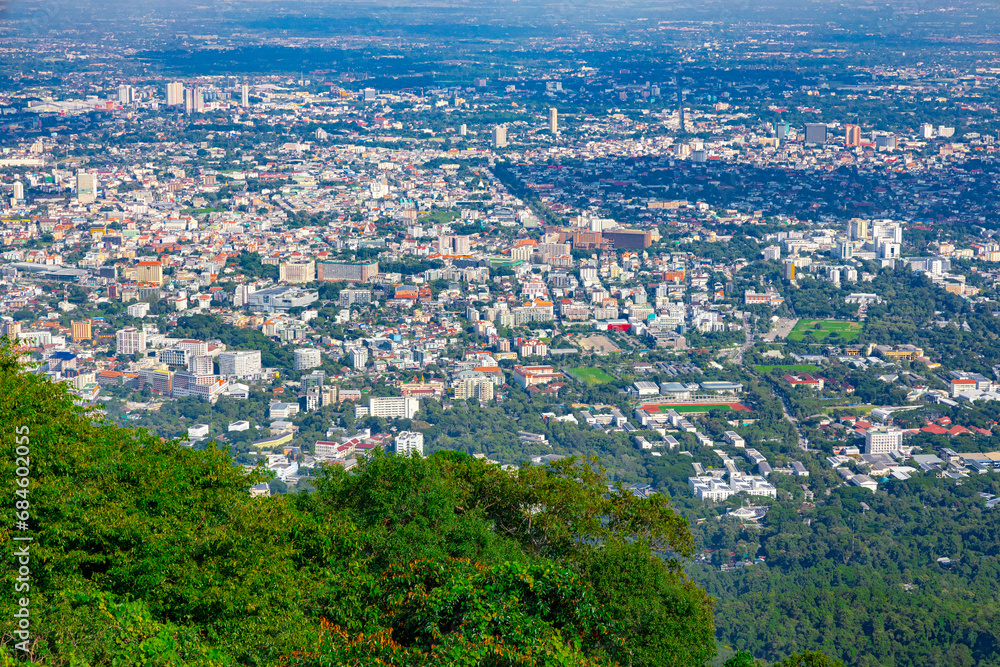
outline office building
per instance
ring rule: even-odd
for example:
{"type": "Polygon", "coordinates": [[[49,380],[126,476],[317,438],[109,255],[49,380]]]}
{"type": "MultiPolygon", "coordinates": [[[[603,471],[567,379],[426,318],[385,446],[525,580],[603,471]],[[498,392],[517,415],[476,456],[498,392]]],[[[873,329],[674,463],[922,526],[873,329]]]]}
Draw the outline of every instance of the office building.
{"type": "Polygon", "coordinates": [[[506,126],[499,125],[494,128],[492,136],[492,144],[494,149],[504,148],[508,146],[507,131],[506,126]]]}
{"type": "Polygon", "coordinates": [[[130,355],[145,352],[146,348],[146,338],[145,331],[134,327],[127,327],[116,332],[116,350],[117,354],[130,355]]]}
{"type": "Polygon", "coordinates": [[[377,90],[373,88],[365,88],[363,91],[363,98],[365,102],[372,102],[376,100],[377,96],[377,90]]]}
{"type": "Polygon", "coordinates": [[[77,343],[92,340],[92,322],[89,318],[85,320],[75,321],[75,320],[71,322],[73,342],[77,343]]]}
{"type": "Polygon", "coordinates": [[[853,124],[848,124],[846,127],[845,146],[850,147],[861,146],[861,129],[859,125],[853,124]]]}
{"type": "Polygon", "coordinates": [[[262,368],[261,361],[261,352],[257,350],[239,351],[228,351],[219,354],[220,375],[239,378],[246,378],[255,376],[261,373],[262,368]]]}
{"type": "Polygon", "coordinates": [[[558,112],[556,108],[549,108],[548,127],[550,134],[558,134],[558,112]]]}
{"type": "Polygon", "coordinates": [[[402,431],[396,437],[394,441],[394,448],[397,455],[404,456],[410,456],[414,452],[423,457],[424,436],[421,432],[402,431]]]}
{"type": "Polygon", "coordinates": [[[77,199],[80,204],[85,204],[95,202],[98,193],[97,178],[96,174],[80,171],[77,176],[77,199]]]}
{"type": "Polygon", "coordinates": [[[370,282],[375,279],[379,271],[377,262],[357,263],[329,262],[322,262],[317,265],[318,280],[326,281],[370,282]]]}
{"type": "Polygon", "coordinates": [[[836,255],[839,260],[847,260],[853,258],[854,248],[853,243],[849,242],[839,242],[836,246],[836,255]]]}
{"type": "Polygon", "coordinates": [[[388,419],[394,419],[398,418],[409,419],[413,419],[419,409],[419,399],[412,397],[371,397],[369,400],[369,415],[373,417],[380,417],[388,419]]]}
{"type": "Polygon", "coordinates": [[[316,272],[315,261],[292,263],[291,262],[279,264],[279,281],[291,283],[307,283],[316,280],[316,272]]]}
{"type": "Polygon", "coordinates": [[[294,351],[294,370],[303,370],[320,366],[322,362],[321,352],[315,348],[300,348],[294,351]]]}
{"type": "Polygon", "coordinates": [[[813,123],[807,123],[805,126],[805,143],[810,144],[825,144],[827,140],[827,127],[825,124],[813,123]]]}
{"type": "Polygon", "coordinates": [[[166,90],[167,105],[172,106],[182,105],[184,102],[184,88],[182,82],[167,83],[166,90]]]}
{"type": "Polygon", "coordinates": [[[900,428],[889,426],[891,427],[873,427],[867,430],[865,434],[865,454],[881,454],[893,451],[898,450],[902,447],[903,439],[903,432],[900,428]]]}

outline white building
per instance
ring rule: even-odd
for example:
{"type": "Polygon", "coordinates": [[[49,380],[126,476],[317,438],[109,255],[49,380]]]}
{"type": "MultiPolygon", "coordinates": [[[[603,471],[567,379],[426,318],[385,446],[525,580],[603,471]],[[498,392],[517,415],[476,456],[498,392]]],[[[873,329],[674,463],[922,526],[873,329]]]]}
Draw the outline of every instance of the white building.
{"type": "Polygon", "coordinates": [[[352,367],[357,368],[364,368],[367,364],[369,355],[366,347],[358,347],[353,349],[352,349],[350,354],[352,367]]]}
{"type": "Polygon", "coordinates": [[[381,417],[389,419],[401,418],[412,419],[419,409],[419,400],[414,397],[373,397],[369,399],[369,405],[368,414],[373,417],[381,417]]]}
{"type": "Polygon", "coordinates": [[[689,485],[694,496],[702,501],[708,499],[718,501],[724,500],[733,495],[744,493],[748,495],[776,498],[777,489],[761,476],[730,473],[730,480],[728,484],[718,478],[705,476],[689,477],[689,485]]]}
{"type": "Polygon", "coordinates": [[[127,327],[116,332],[116,350],[118,354],[130,355],[146,351],[146,338],[145,331],[132,327],[127,327]]]}
{"type": "Polygon", "coordinates": [[[871,427],[865,434],[865,454],[875,454],[886,453],[901,449],[903,440],[903,431],[896,427],[871,427]]]}
{"type": "Polygon", "coordinates": [[[320,351],[315,348],[300,348],[294,351],[294,370],[302,370],[317,367],[321,365],[322,359],[320,351]]]}
{"type": "Polygon", "coordinates": [[[262,369],[261,364],[261,353],[258,349],[248,351],[228,351],[219,354],[219,366],[221,375],[241,378],[254,376],[260,373],[262,369]]]}
{"type": "Polygon", "coordinates": [[[423,457],[424,436],[421,432],[402,431],[396,437],[394,441],[395,452],[399,455],[409,456],[414,452],[423,457]]]}

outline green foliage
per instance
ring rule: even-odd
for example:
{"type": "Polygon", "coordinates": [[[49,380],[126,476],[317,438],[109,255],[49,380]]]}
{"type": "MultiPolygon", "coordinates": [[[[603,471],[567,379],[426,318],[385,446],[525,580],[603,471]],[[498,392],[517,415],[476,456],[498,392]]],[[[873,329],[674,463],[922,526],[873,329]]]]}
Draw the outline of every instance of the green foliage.
{"type": "MultiPolygon", "coordinates": [[[[228,453],[211,448],[199,451],[100,421],[74,405],[64,386],[22,371],[9,347],[0,351],[0,417],[3,479],[14,480],[15,428],[28,428],[31,449],[32,615],[35,661],[55,665],[399,664],[404,665],[697,665],[713,657],[711,600],[684,575],[682,566],[694,547],[686,521],[675,514],[666,496],[645,501],[607,484],[607,473],[594,461],[567,459],[547,467],[527,467],[514,474],[470,456],[445,451],[425,459],[376,454],[348,475],[339,467],[325,467],[314,492],[251,499],[248,487],[266,476],[234,467],[228,453]]],[[[12,619],[14,600],[3,597],[0,612],[12,619]]],[[[12,590],[15,570],[7,568],[0,584],[12,590]]],[[[13,526],[12,508],[4,507],[4,526],[13,526]]]]}

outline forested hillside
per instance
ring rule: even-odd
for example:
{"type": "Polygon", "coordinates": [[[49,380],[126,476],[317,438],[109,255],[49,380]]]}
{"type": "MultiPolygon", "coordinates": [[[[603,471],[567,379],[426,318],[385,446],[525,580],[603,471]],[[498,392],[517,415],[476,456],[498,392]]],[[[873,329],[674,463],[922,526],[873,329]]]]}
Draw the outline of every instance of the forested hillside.
{"type": "MultiPolygon", "coordinates": [[[[10,549],[14,537],[30,536],[30,651],[31,660],[50,665],[488,664],[493,665],[698,665],[714,656],[712,602],[680,569],[694,547],[689,529],[664,497],[646,501],[608,489],[604,472],[594,463],[570,459],[554,467],[527,467],[515,476],[465,455],[441,453],[426,459],[376,455],[351,476],[331,467],[314,493],[251,499],[247,488],[263,476],[234,466],[228,454],[211,448],[200,451],[96,421],[74,406],[62,386],[21,371],[9,351],[3,351],[0,381],[3,465],[6,498],[15,498],[15,466],[31,468],[20,508],[4,502],[3,543],[10,549]],[[28,526],[15,524],[15,511],[29,512],[28,526]],[[17,447],[30,447],[29,461],[16,461],[17,447]]],[[[26,654],[13,648],[11,621],[18,601],[3,595],[4,661],[26,654]]],[[[3,568],[3,590],[13,591],[17,570],[3,568]]]]}
{"type": "Polygon", "coordinates": [[[1000,492],[995,474],[964,479],[959,486],[952,480],[921,478],[890,482],[877,495],[860,488],[835,488],[823,504],[804,503],[800,495],[774,504],[760,527],[727,520],[703,523],[694,529],[699,546],[716,551],[713,564],[695,565],[693,575],[718,601],[716,620],[720,641],[750,650],[756,656],[775,657],[793,650],[814,649],[861,667],[917,665],[921,666],[1000,666],[1000,514],[978,494],[1000,492]],[[729,560],[729,552],[745,558],[763,557],[765,563],[725,572],[717,566],[729,560]]]}

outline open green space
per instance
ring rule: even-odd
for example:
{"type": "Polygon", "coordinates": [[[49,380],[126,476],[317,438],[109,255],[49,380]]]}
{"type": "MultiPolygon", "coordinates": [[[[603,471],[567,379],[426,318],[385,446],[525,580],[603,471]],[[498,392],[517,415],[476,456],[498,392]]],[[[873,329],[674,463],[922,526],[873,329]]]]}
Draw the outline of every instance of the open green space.
{"type": "Polygon", "coordinates": [[[589,385],[598,385],[614,381],[615,378],[606,372],[600,369],[591,367],[581,367],[568,370],[569,374],[578,380],[589,385]]]}
{"type": "Polygon", "coordinates": [[[835,320],[800,319],[787,337],[793,340],[800,341],[814,339],[818,341],[824,341],[832,335],[837,334],[836,340],[840,342],[849,342],[857,338],[862,329],[862,324],[858,322],[835,320]]]}
{"type": "Polygon", "coordinates": [[[819,370],[817,366],[812,364],[794,364],[790,365],[759,365],[754,368],[761,373],[768,373],[774,369],[778,369],[789,372],[806,372],[811,373],[819,370]]]}

